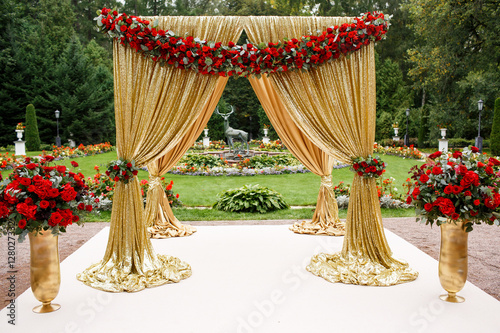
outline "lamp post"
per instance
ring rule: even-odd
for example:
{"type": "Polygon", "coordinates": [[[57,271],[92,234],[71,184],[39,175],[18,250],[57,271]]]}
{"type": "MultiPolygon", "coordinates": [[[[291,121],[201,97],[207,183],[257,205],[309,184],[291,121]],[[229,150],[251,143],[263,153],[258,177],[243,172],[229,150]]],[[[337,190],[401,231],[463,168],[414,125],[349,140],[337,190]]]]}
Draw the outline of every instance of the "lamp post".
{"type": "Polygon", "coordinates": [[[410,109],[406,109],[406,133],[404,137],[404,145],[408,147],[409,146],[409,142],[408,125],[409,119],[410,109]]]}
{"type": "Polygon", "coordinates": [[[483,143],[483,139],[480,134],[481,124],[481,114],[483,107],[483,100],[480,99],[478,102],[479,117],[478,128],[478,135],[475,139],[475,145],[479,150],[482,154],[483,143]]]}
{"type": "Polygon", "coordinates": [[[60,111],[56,109],[55,114],[57,125],[57,130],[56,145],[57,147],[61,147],[61,139],[59,135],[59,126],[58,119],[59,121],[60,111]]]}

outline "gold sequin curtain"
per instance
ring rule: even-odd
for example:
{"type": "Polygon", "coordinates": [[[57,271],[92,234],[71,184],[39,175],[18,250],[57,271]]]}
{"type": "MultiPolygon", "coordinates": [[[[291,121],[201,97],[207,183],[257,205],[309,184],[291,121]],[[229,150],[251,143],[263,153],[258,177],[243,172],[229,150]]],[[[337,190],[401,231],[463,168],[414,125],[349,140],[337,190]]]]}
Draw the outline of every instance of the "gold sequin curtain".
{"type": "Polygon", "coordinates": [[[199,136],[208,122],[225,88],[228,78],[226,77],[219,77],[214,91],[207,104],[204,106],[200,116],[178,144],[166,154],[157,160],[148,164],[149,178],[150,180],[147,195],[147,201],[144,216],[148,230],[152,238],[163,238],[188,236],[197,231],[195,227],[182,224],[174,215],[164,189],[161,183],[161,176],[170,170],[178,162],[199,136]]]}
{"type": "MultiPolygon", "coordinates": [[[[135,160],[137,167],[145,166],[174,148],[192,126],[213,94],[218,81],[218,76],[201,75],[194,72],[163,66],[144,57],[129,47],[125,47],[114,41],[114,93],[117,156],[129,160],[135,160]]],[[[144,211],[140,189],[139,181],[135,178],[127,184],[120,182],[116,184],[107,249],[101,262],[93,265],[77,276],[79,280],[94,288],[112,292],[135,291],[171,282],[177,282],[191,275],[191,267],[177,258],[163,255],[156,255],[148,236],[143,215],[144,211]]],[[[220,41],[226,43],[237,38],[241,32],[240,18],[236,17],[210,17],[159,17],[159,28],[169,29],[180,35],[186,33],[203,39],[220,41]]]]}
{"type": "MultiPolygon", "coordinates": [[[[345,234],[344,223],[339,220],[338,213],[338,208],[334,193],[331,173],[334,163],[334,159],[320,149],[305,136],[292,120],[280,99],[277,95],[268,77],[263,76],[259,79],[250,77],[249,80],[259,100],[270,120],[279,137],[294,156],[312,172],[321,177],[321,183],[318,195],[316,207],[311,222],[297,222],[289,228],[296,233],[341,236],[345,234]]],[[[259,43],[267,40],[258,40],[249,35],[252,41],[259,43]]],[[[252,31],[247,27],[247,31],[252,31]]]]}
{"type": "MultiPolygon", "coordinates": [[[[342,57],[306,72],[294,71],[272,74],[270,78],[274,88],[294,122],[300,129],[317,146],[339,161],[350,163],[351,157],[361,156],[365,157],[372,153],[375,133],[376,105],[374,46],[370,44],[351,55],[349,59],[342,57]]],[[[307,270],[332,282],[339,282],[369,285],[391,285],[414,280],[419,275],[404,262],[394,259],[385,237],[375,183],[375,179],[365,179],[355,175],[352,185],[346,225],[346,233],[341,254],[320,254],[313,257],[307,270]]],[[[284,38],[299,38],[304,35],[324,31],[331,26],[352,22],[353,18],[311,17],[248,17],[246,25],[247,32],[253,39],[275,42],[284,38]]]]}

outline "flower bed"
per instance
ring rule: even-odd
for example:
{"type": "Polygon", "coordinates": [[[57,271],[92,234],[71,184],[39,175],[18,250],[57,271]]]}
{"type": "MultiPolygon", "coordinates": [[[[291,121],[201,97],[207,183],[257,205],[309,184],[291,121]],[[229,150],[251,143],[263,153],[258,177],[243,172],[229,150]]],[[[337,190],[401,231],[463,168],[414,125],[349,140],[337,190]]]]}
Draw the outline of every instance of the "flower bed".
{"type": "Polygon", "coordinates": [[[267,167],[260,169],[249,168],[245,167],[241,168],[228,166],[222,166],[210,168],[204,167],[191,167],[189,168],[181,166],[175,167],[168,172],[172,174],[196,176],[245,176],[268,175],[291,174],[311,172],[307,168],[302,165],[298,166],[281,166],[267,167]]]}
{"type": "Polygon", "coordinates": [[[374,146],[374,153],[387,155],[391,155],[403,157],[403,158],[420,159],[424,158],[424,155],[417,149],[412,145],[408,147],[384,147],[375,143],[374,146]]]}

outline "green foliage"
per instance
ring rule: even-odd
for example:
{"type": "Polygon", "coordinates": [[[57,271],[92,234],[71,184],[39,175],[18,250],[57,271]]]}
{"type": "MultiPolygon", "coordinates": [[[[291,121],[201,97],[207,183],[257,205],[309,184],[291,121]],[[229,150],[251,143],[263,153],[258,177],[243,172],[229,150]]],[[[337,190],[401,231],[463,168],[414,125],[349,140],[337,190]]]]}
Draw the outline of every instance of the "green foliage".
{"type": "Polygon", "coordinates": [[[491,154],[495,156],[499,156],[500,154],[500,97],[495,100],[494,114],[491,134],[490,139],[491,144],[490,146],[491,150],[491,154]]]}
{"type": "Polygon", "coordinates": [[[35,108],[31,103],[26,108],[26,128],[25,133],[26,147],[28,151],[40,151],[40,139],[38,129],[36,113],[35,108]]]}
{"type": "Polygon", "coordinates": [[[428,128],[428,110],[427,112],[425,105],[422,109],[421,115],[420,126],[418,132],[418,147],[420,148],[425,147],[428,140],[429,129],[428,128]]]}
{"type": "Polygon", "coordinates": [[[216,166],[220,166],[224,164],[221,158],[213,155],[208,154],[204,155],[200,154],[188,154],[184,155],[178,163],[180,165],[184,165],[189,168],[194,167],[196,168],[205,166],[211,168],[216,166]]]}
{"type": "Polygon", "coordinates": [[[256,155],[250,158],[249,159],[248,167],[261,169],[267,167],[273,167],[277,165],[284,166],[289,166],[300,165],[300,162],[291,154],[286,154],[272,155],[270,156],[262,154],[263,155],[256,155]]]}
{"type": "Polygon", "coordinates": [[[255,185],[244,185],[243,187],[236,189],[231,189],[223,192],[218,195],[218,200],[212,207],[219,210],[234,212],[255,212],[264,213],[270,211],[285,209],[288,207],[281,194],[266,187],[257,184],[255,185]]]}

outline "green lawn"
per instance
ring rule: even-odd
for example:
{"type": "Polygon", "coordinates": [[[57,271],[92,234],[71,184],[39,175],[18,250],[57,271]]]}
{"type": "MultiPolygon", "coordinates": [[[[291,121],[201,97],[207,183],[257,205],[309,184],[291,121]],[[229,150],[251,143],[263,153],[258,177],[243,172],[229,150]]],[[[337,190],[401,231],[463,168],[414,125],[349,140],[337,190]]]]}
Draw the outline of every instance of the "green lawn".
{"type": "MultiPolygon", "coordinates": [[[[211,206],[216,200],[217,194],[227,189],[239,187],[248,184],[259,184],[275,190],[282,194],[288,204],[296,206],[315,205],[320,184],[320,177],[310,173],[302,174],[255,176],[214,177],[198,176],[192,176],[165,174],[166,179],[174,181],[173,191],[180,194],[181,201],[188,206],[211,206]]],[[[180,220],[213,220],[236,219],[302,219],[311,217],[311,209],[288,210],[265,214],[252,214],[230,213],[208,210],[199,210],[177,209],[174,211],[180,220]]],[[[384,175],[384,178],[392,177],[396,179],[395,183],[396,187],[401,188],[401,184],[408,178],[408,171],[415,164],[420,165],[424,162],[386,155],[381,158],[387,163],[387,171],[384,175]]],[[[87,178],[95,174],[94,166],[101,166],[101,172],[105,171],[106,164],[111,160],[116,159],[116,152],[110,152],[104,154],[60,161],[56,163],[71,167],[70,162],[75,160],[79,165],[76,171],[81,171],[87,178]]],[[[335,185],[342,181],[351,184],[354,174],[347,168],[334,169],[332,173],[335,185]]],[[[389,210],[383,213],[385,217],[392,216],[414,216],[414,210],[389,210]]],[[[147,171],[139,171],[139,179],[147,179],[148,175],[147,171]]],[[[12,170],[6,170],[1,173],[5,178],[12,170]]],[[[94,217],[98,219],[110,219],[104,212],[102,217],[94,217]]]]}

